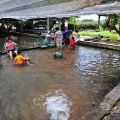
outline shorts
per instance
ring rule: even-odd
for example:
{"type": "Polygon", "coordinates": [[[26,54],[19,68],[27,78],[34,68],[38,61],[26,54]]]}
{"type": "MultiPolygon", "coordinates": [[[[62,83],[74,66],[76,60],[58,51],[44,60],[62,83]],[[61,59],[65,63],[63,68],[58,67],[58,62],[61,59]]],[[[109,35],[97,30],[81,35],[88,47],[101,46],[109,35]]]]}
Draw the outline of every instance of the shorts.
{"type": "Polygon", "coordinates": [[[20,65],[24,66],[22,65],[28,65],[30,63],[26,60],[25,60],[21,63],[17,63],[16,65],[22,66],[20,65]]]}
{"type": "Polygon", "coordinates": [[[25,61],[21,64],[23,65],[27,65],[28,63],[28,61],[27,60],[23,60],[25,61]]]}
{"type": "Polygon", "coordinates": [[[56,41],[56,46],[58,47],[62,47],[62,41],[56,41]]]}
{"type": "Polygon", "coordinates": [[[8,54],[10,51],[12,52],[12,56],[15,57],[16,57],[17,53],[16,54],[15,49],[12,49],[12,50],[8,50],[8,54]]]}
{"type": "Polygon", "coordinates": [[[13,52],[16,50],[14,49],[10,50],[8,50],[8,52],[12,51],[13,52]]]}

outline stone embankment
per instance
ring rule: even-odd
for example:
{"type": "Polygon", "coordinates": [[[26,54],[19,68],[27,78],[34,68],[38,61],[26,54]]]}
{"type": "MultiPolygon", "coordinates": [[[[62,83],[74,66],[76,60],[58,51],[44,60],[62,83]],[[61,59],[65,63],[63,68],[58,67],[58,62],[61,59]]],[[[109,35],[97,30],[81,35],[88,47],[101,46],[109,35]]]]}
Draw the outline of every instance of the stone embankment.
{"type": "Polygon", "coordinates": [[[115,105],[111,112],[110,113],[110,114],[105,116],[102,120],[120,120],[120,99],[115,105]]]}
{"type": "Polygon", "coordinates": [[[118,102],[120,99],[120,84],[118,84],[111,92],[106,95],[102,103],[100,103],[99,107],[93,110],[86,115],[82,120],[120,120],[120,106],[120,102],[118,102]],[[117,102],[117,106],[116,104],[117,102]],[[117,119],[118,117],[119,119],[117,119]]]}
{"type": "Polygon", "coordinates": [[[81,36],[81,40],[77,43],[80,45],[82,45],[94,47],[108,49],[115,50],[119,50],[120,52],[120,43],[113,43],[101,41],[93,41],[91,37],[85,36],[81,36]]]}

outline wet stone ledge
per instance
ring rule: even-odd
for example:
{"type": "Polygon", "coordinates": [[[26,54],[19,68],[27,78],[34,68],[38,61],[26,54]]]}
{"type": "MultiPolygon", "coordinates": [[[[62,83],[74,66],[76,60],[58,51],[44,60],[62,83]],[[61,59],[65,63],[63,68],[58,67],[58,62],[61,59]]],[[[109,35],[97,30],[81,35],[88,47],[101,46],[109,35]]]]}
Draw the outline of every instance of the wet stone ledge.
{"type": "Polygon", "coordinates": [[[93,41],[80,41],[79,40],[78,45],[82,45],[94,47],[107,49],[116,50],[120,51],[120,45],[116,45],[108,43],[92,42],[93,41]]]}
{"type": "Polygon", "coordinates": [[[102,120],[120,120],[120,99],[115,105],[112,110],[110,114],[105,116],[102,120]]]}
{"type": "MultiPolygon", "coordinates": [[[[100,103],[99,107],[95,109],[88,113],[87,114],[86,116],[81,119],[83,120],[105,120],[103,118],[107,115],[111,114],[111,112],[113,108],[113,107],[116,103],[119,99],[120,101],[120,84],[118,84],[113,90],[106,95],[102,103],[100,103]]],[[[115,120],[117,119],[112,119],[115,120]]]]}

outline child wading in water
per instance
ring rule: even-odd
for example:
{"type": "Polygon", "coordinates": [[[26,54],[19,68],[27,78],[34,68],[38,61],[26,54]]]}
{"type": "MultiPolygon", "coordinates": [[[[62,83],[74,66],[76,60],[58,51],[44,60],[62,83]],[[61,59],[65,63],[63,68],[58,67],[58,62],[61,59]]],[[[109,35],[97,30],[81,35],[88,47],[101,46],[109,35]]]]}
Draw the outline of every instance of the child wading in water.
{"type": "Polygon", "coordinates": [[[75,44],[75,40],[73,36],[72,39],[70,42],[69,46],[67,47],[72,47],[73,49],[74,50],[76,42],[75,44]]]}
{"type": "Polygon", "coordinates": [[[15,57],[14,64],[19,65],[25,65],[29,64],[28,60],[22,55],[22,51],[19,50],[17,56],[15,57]]]}
{"type": "Polygon", "coordinates": [[[13,42],[11,38],[9,38],[7,43],[6,44],[6,48],[8,51],[10,58],[13,59],[13,54],[16,54],[14,53],[15,51],[15,46],[18,45],[14,42],[13,42]]]}

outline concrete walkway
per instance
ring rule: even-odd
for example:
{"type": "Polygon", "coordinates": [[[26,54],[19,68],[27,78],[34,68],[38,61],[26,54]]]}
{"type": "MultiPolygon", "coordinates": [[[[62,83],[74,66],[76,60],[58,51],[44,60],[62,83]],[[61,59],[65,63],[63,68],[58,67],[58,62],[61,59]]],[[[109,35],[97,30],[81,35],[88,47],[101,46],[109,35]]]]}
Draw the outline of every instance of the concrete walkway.
{"type": "Polygon", "coordinates": [[[87,38],[91,39],[91,37],[87,36],[81,36],[79,43],[79,45],[91,46],[94,47],[108,49],[115,50],[119,50],[120,52],[120,44],[113,43],[109,43],[108,41],[108,43],[100,41],[100,42],[86,41],[84,40],[87,38]]]}

